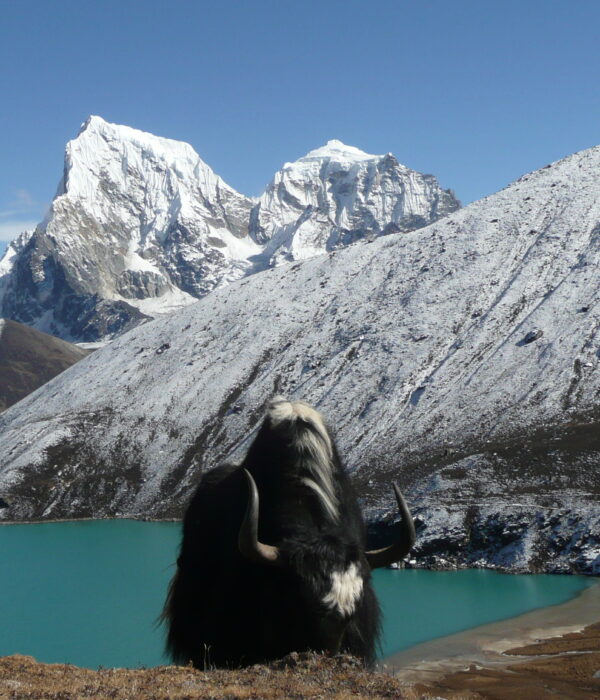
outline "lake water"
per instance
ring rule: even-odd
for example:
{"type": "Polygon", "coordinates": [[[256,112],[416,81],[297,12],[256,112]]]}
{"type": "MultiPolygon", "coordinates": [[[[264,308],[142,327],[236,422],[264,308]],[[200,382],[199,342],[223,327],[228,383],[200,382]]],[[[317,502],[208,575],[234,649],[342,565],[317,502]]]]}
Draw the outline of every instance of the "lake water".
{"type": "MultiPolygon", "coordinates": [[[[154,623],[161,610],[167,585],[173,573],[180,532],[179,523],[150,523],[122,520],[0,526],[0,656],[17,653],[31,655],[43,662],[67,662],[91,668],[118,666],[124,667],[151,666],[167,662],[162,653],[163,630],[154,623]]],[[[539,575],[529,576],[503,575],[481,570],[446,572],[376,570],[375,586],[384,611],[383,657],[415,644],[489,622],[515,616],[532,609],[565,602],[594,582],[584,577],[539,575]]]]}

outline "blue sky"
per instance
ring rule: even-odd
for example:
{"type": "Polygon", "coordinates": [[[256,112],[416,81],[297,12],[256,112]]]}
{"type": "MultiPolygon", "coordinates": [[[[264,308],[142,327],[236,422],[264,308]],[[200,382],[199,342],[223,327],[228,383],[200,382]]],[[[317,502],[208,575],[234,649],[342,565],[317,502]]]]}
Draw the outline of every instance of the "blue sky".
{"type": "Polygon", "coordinates": [[[248,195],[257,195],[281,165],[335,137],[372,153],[393,152],[405,165],[435,175],[466,203],[498,190],[524,173],[570,153],[600,143],[600,54],[597,37],[600,22],[600,3],[595,0],[389,0],[362,2],[351,0],[160,1],[0,0],[0,155],[0,241],[41,219],[61,177],[64,146],[89,114],[191,143],[204,160],[232,186],[248,195]]]}

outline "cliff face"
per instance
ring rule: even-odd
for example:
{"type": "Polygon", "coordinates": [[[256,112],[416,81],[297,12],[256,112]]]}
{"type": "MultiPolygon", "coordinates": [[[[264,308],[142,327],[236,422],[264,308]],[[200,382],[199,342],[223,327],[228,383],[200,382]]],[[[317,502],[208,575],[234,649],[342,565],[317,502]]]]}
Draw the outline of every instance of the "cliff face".
{"type": "Polygon", "coordinates": [[[0,495],[8,505],[1,511],[6,519],[116,515],[164,517],[180,515],[202,471],[224,460],[240,458],[252,438],[267,398],[278,392],[315,404],[331,422],[342,454],[360,490],[370,519],[385,524],[392,511],[390,480],[399,481],[419,519],[418,559],[430,563],[441,558],[451,565],[483,564],[517,570],[572,570],[597,573],[600,551],[598,542],[597,399],[599,394],[600,294],[594,272],[600,263],[600,197],[597,185],[600,147],[572,156],[520,179],[505,189],[418,231],[393,234],[304,261],[262,272],[233,283],[169,317],[139,326],[82,361],[0,417],[0,451],[7,456],[0,469],[0,495]]]}

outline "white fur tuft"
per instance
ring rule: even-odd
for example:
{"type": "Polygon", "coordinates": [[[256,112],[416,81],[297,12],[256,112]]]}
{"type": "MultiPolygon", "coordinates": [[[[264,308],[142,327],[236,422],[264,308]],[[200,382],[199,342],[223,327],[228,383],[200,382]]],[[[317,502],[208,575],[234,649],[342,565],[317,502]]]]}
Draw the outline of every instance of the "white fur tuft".
{"type": "Polygon", "coordinates": [[[267,413],[273,425],[284,421],[293,420],[295,416],[294,411],[293,404],[281,396],[275,396],[269,403],[267,410],[267,413]]]}
{"type": "Polygon", "coordinates": [[[349,616],[354,612],[357,603],[363,591],[363,579],[359,571],[358,565],[354,562],[344,571],[333,572],[331,576],[331,590],[322,600],[325,605],[332,609],[336,608],[341,615],[349,616]]]}
{"type": "Polygon", "coordinates": [[[309,478],[303,478],[301,482],[314,491],[321,500],[323,505],[332,519],[333,520],[338,520],[339,516],[337,505],[337,499],[334,495],[335,500],[332,499],[329,493],[326,493],[324,489],[314,480],[309,478]]]}
{"type": "Polygon", "coordinates": [[[338,509],[338,500],[336,496],[332,470],[333,447],[321,414],[307,403],[300,401],[291,402],[280,396],[275,396],[268,404],[267,414],[273,426],[286,422],[294,424],[299,420],[312,426],[297,433],[295,447],[301,452],[304,464],[310,472],[313,478],[302,478],[303,483],[314,491],[320,499],[325,509],[332,519],[337,520],[339,516],[338,509]]]}

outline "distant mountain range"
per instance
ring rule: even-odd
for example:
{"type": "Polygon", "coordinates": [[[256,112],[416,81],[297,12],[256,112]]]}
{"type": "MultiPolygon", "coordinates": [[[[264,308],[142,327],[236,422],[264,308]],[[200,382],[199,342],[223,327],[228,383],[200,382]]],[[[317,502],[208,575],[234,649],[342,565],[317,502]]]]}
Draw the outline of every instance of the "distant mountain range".
{"type": "MultiPolygon", "coordinates": [[[[293,262],[228,282],[193,305],[134,328],[74,366],[0,416],[0,494],[4,519],[92,516],[172,517],[180,514],[201,473],[225,459],[238,459],[256,431],[267,398],[278,392],[314,403],[330,421],[362,497],[376,536],[383,536],[391,508],[389,482],[395,478],[405,490],[418,521],[417,563],[444,566],[487,565],[514,571],[600,572],[600,430],[600,292],[596,272],[600,264],[600,148],[592,148],[525,176],[501,191],[415,231],[407,231],[407,213],[393,223],[401,231],[382,237],[347,233],[360,230],[347,213],[361,208],[362,197],[339,199],[326,187],[328,201],[317,198],[324,209],[348,203],[323,240],[317,223],[310,223],[316,256],[304,261],[304,227],[286,224],[285,215],[303,205],[300,196],[280,195],[286,206],[273,205],[275,192],[286,193],[325,152],[321,149],[289,167],[261,200],[247,207],[238,199],[238,211],[249,212],[254,240],[269,261],[293,258],[293,262]],[[340,250],[336,246],[356,237],[358,242],[340,250]],[[274,211],[282,229],[268,223],[274,211]]],[[[354,166],[360,182],[377,182],[376,167],[363,155],[354,166]]],[[[411,199],[413,209],[428,201],[428,217],[440,216],[441,193],[435,206],[428,197],[411,199]]],[[[330,160],[316,184],[330,182],[330,160]]],[[[333,142],[325,151],[349,150],[333,142]]]]}
{"type": "Polygon", "coordinates": [[[67,144],[63,178],[45,220],[33,231],[27,232],[11,244],[0,264],[0,315],[71,341],[104,341],[143,321],[188,305],[213,290],[244,276],[281,263],[309,258],[362,239],[422,227],[460,207],[452,192],[441,188],[434,176],[417,173],[400,164],[393,155],[373,156],[335,140],[281,169],[257,201],[236,192],[211,170],[188,144],[162,138],[92,116],[82,126],[79,136],[67,144]]]}

